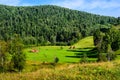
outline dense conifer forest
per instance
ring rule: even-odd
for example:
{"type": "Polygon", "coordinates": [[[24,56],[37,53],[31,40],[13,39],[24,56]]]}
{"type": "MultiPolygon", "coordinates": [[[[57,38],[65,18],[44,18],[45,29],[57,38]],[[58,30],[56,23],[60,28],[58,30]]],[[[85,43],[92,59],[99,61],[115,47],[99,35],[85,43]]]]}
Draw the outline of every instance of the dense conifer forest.
{"type": "Polygon", "coordinates": [[[113,25],[117,25],[120,21],[120,19],[118,18],[106,16],[102,16],[85,12],[74,10],[73,10],[66,8],[51,5],[35,6],[22,7],[14,6],[10,6],[0,5],[0,40],[8,41],[12,39],[15,34],[18,34],[22,40],[25,45],[29,45],[33,44],[40,45],[50,45],[48,44],[55,45],[70,45],[76,42],[84,37],[88,36],[93,35],[95,29],[100,28],[109,28],[113,25]]]}

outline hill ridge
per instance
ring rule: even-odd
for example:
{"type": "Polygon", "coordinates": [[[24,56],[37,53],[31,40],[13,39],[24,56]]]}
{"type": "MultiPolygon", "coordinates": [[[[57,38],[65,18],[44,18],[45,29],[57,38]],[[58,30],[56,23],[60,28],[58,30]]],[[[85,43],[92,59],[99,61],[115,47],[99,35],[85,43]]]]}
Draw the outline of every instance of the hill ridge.
{"type": "Polygon", "coordinates": [[[22,7],[13,7],[0,5],[0,39],[7,41],[11,39],[12,38],[14,34],[18,34],[22,39],[24,43],[25,44],[29,44],[46,45],[50,44],[55,45],[70,45],[76,42],[84,37],[89,36],[93,34],[95,28],[97,28],[102,25],[110,26],[110,25],[114,23],[117,19],[113,17],[103,16],[95,15],[90,13],[79,11],[61,7],[48,5],[40,6],[22,7]]]}

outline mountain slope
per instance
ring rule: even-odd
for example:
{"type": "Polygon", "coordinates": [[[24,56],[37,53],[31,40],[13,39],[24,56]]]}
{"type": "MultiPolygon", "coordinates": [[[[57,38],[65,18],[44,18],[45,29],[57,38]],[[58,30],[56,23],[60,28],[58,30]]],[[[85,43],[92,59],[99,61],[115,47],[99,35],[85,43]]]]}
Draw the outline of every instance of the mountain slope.
{"type": "Polygon", "coordinates": [[[38,44],[45,45],[49,44],[56,45],[54,44],[68,45],[72,44],[77,41],[83,37],[87,36],[92,35],[97,24],[104,25],[113,24],[116,20],[116,18],[112,17],[105,16],[101,16],[84,12],[79,11],[75,10],[71,10],[66,8],[55,6],[50,5],[38,6],[19,7],[8,6],[0,5],[0,39],[7,41],[12,38],[14,34],[19,34],[25,44],[38,44]]]}

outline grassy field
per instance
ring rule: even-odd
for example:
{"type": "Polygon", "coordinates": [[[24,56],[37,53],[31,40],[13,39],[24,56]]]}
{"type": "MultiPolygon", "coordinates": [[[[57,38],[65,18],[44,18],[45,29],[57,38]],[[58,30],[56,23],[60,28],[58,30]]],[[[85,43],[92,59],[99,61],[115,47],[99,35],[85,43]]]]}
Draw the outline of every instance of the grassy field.
{"type": "MultiPolygon", "coordinates": [[[[118,55],[117,60],[110,62],[102,62],[96,63],[98,62],[86,63],[73,63],[75,62],[79,62],[81,58],[82,54],[87,54],[89,60],[95,61],[96,59],[96,55],[94,51],[93,50],[94,46],[93,45],[93,37],[92,36],[85,38],[81,40],[77,43],[72,46],[75,46],[75,49],[70,49],[69,50],[70,46],[41,46],[29,48],[25,49],[24,51],[27,55],[27,62],[25,69],[24,68],[23,72],[14,72],[10,73],[8,72],[4,73],[0,73],[0,80],[120,80],[120,62],[119,57],[118,55]],[[55,57],[59,57],[60,61],[58,64],[54,65],[50,63],[46,63],[44,64],[41,62],[53,62],[55,57]],[[37,52],[31,52],[31,50],[37,50],[37,52]]],[[[116,55],[117,53],[119,55],[120,50],[116,51],[116,55]]]]}
{"type": "Polygon", "coordinates": [[[12,73],[1,73],[0,76],[0,80],[120,80],[120,69],[119,64],[120,66],[120,62],[119,60],[117,61],[108,62],[94,63],[78,64],[79,63],[73,64],[69,64],[67,63],[59,65],[59,64],[55,67],[50,66],[46,68],[44,64],[44,68],[41,68],[42,65],[39,65],[39,69],[35,71],[30,72],[26,72],[12,73]]]}
{"type": "MultiPolygon", "coordinates": [[[[32,61],[47,62],[54,62],[54,58],[57,57],[59,58],[59,63],[66,63],[67,61],[67,63],[71,62],[69,63],[78,62],[80,61],[80,57],[81,57],[83,53],[85,53],[89,55],[90,55],[90,50],[94,48],[93,43],[93,37],[91,36],[89,37],[87,37],[81,40],[77,43],[72,46],[72,47],[75,46],[75,47],[74,49],[70,49],[69,50],[70,46],[41,46],[29,48],[25,49],[24,52],[25,53],[27,54],[27,59],[28,61],[32,61]],[[32,50],[37,50],[37,52],[29,52],[32,50]]],[[[91,58],[88,59],[90,60],[97,60],[93,57],[91,58]]],[[[93,54],[92,52],[91,54],[93,54]]]]}

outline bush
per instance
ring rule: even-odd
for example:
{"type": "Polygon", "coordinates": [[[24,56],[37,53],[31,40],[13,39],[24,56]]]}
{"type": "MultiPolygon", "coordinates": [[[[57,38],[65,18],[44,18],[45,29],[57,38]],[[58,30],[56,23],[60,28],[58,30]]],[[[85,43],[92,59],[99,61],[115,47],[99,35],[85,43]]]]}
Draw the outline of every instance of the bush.
{"type": "Polygon", "coordinates": [[[24,45],[22,44],[21,40],[18,35],[15,35],[15,38],[12,40],[11,41],[9,44],[9,52],[12,56],[11,63],[13,65],[10,65],[14,67],[11,67],[19,71],[22,71],[25,65],[26,57],[26,56],[23,52],[24,45]]]}
{"type": "Polygon", "coordinates": [[[109,53],[107,53],[107,57],[109,61],[114,60],[115,60],[116,56],[117,55],[113,52],[109,53]]]}
{"type": "Polygon", "coordinates": [[[98,57],[98,61],[107,61],[106,53],[99,53],[98,57]]]}
{"type": "Polygon", "coordinates": [[[24,69],[26,58],[25,54],[21,53],[19,54],[17,54],[13,55],[11,62],[13,62],[13,67],[19,71],[22,71],[24,69]]]}
{"type": "Polygon", "coordinates": [[[7,49],[8,49],[8,46],[6,42],[5,41],[1,41],[0,39],[0,72],[5,72],[7,69],[8,57],[9,57],[7,49]]]}
{"type": "Polygon", "coordinates": [[[59,62],[59,58],[57,57],[54,58],[54,63],[58,63],[59,62]]]}
{"type": "Polygon", "coordinates": [[[88,61],[88,59],[87,54],[84,53],[80,61],[82,63],[87,63],[88,61]]]}

